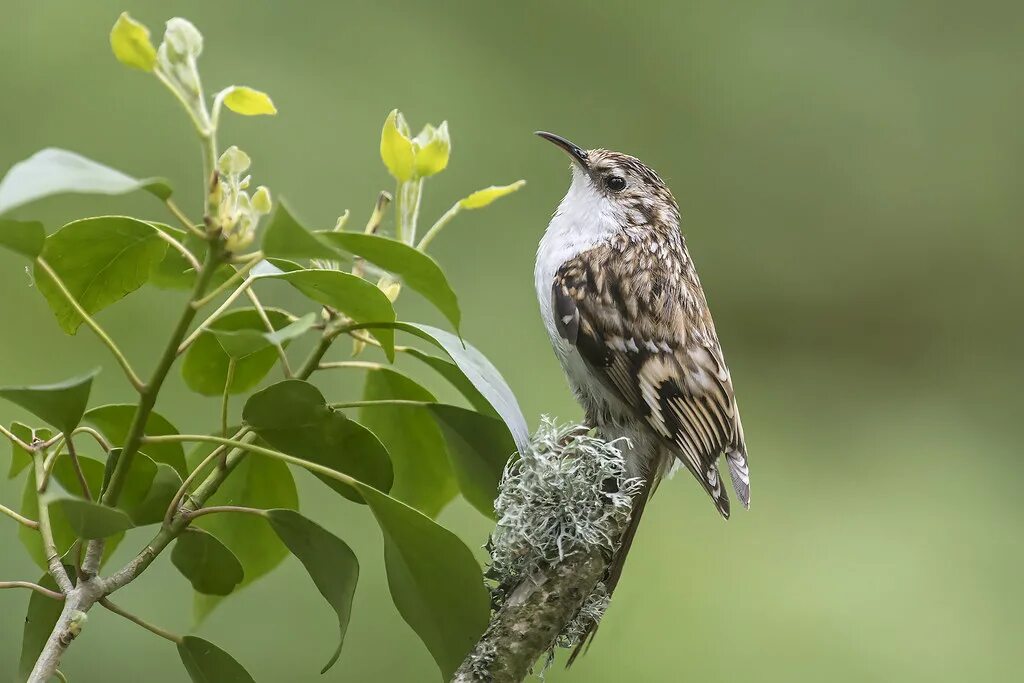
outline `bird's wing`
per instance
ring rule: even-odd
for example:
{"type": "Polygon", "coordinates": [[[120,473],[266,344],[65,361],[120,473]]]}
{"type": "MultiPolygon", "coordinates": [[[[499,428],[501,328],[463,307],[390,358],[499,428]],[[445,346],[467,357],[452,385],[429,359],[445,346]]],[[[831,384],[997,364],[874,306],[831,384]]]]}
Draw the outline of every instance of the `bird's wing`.
{"type": "MultiPolygon", "coordinates": [[[[733,465],[734,453],[742,453],[742,466],[746,466],[745,449],[731,379],[710,320],[694,320],[693,312],[707,315],[702,294],[684,291],[686,280],[662,276],[655,272],[621,274],[621,269],[588,261],[586,253],[564,264],[556,273],[552,293],[556,326],[561,336],[574,346],[601,381],[668,443],[676,456],[701,483],[723,515],[729,517],[729,502],[715,461],[724,451],[733,465]],[[699,295],[699,306],[687,305],[687,297],[699,295]]],[[[739,495],[746,505],[748,490],[744,476],[738,483],[735,469],[733,478],[739,495]]]]}

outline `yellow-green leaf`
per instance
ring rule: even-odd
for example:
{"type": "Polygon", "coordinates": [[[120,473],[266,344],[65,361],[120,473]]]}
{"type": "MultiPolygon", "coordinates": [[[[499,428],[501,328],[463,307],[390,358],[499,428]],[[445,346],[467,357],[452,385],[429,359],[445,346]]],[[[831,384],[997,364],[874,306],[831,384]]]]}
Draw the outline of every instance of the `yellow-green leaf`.
{"type": "Polygon", "coordinates": [[[512,193],[518,190],[526,184],[526,180],[520,180],[509,185],[501,186],[493,186],[474,192],[460,201],[461,207],[465,209],[476,209],[484,207],[488,205],[497,199],[512,193]]]}
{"type": "Polygon", "coordinates": [[[223,101],[225,106],[236,113],[247,116],[264,115],[275,115],[277,111],[270,97],[265,93],[246,86],[231,86],[226,91],[223,101]]]}
{"type": "Polygon", "coordinates": [[[113,52],[118,61],[128,66],[149,72],[153,71],[156,61],[156,50],[150,40],[150,35],[147,27],[131,18],[128,13],[124,11],[119,17],[110,33],[110,41],[113,52]]]}
{"type": "Polygon", "coordinates": [[[413,177],[415,153],[411,140],[398,127],[399,110],[395,109],[389,114],[385,121],[381,136],[380,149],[381,157],[390,174],[398,180],[403,182],[409,180],[413,177]]]}

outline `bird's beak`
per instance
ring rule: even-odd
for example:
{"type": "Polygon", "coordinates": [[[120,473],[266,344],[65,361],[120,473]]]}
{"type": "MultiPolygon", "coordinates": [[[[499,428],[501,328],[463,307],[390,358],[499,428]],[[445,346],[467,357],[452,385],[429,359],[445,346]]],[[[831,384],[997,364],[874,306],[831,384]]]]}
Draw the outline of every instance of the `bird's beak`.
{"type": "Polygon", "coordinates": [[[583,170],[588,170],[589,161],[587,152],[565,138],[552,133],[541,131],[536,131],[536,135],[549,141],[562,149],[569,154],[573,161],[580,165],[583,170]]]}

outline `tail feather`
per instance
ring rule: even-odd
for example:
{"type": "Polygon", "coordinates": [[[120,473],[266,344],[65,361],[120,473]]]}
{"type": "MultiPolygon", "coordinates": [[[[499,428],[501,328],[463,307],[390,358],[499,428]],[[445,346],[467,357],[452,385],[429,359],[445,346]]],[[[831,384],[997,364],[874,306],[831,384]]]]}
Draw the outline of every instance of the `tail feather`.
{"type": "Polygon", "coordinates": [[[750,487],[749,468],[747,458],[745,451],[737,448],[734,448],[727,451],[726,456],[729,466],[733,488],[737,496],[745,507],[749,509],[750,501],[750,487]]]}
{"type": "MultiPolygon", "coordinates": [[[[645,480],[642,488],[636,495],[633,501],[633,509],[629,520],[608,569],[604,582],[607,594],[610,598],[621,577],[627,556],[637,531],[642,516],[648,502],[651,497],[656,486],[657,477],[650,477],[645,480]]],[[[570,667],[581,653],[585,653],[593,641],[598,625],[594,624],[590,631],[582,637],[573,650],[567,662],[566,667],[570,667]]]]}

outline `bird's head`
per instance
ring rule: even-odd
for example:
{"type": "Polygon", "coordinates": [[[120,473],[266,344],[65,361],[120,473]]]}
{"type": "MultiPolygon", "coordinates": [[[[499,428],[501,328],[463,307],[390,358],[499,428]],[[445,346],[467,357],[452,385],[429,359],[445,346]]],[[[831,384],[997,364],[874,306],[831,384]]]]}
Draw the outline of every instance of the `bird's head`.
{"type": "Polygon", "coordinates": [[[638,159],[623,153],[601,149],[585,150],[564,138],[548,132],[538,131],[537,135],[554,144],[567,153],[571,159],[572,184],[565,200],[575,203],[583,203],[594,210],[615,217],[622,225],[664,224],[679,221],[678,207],[670,191],[658,174],[638,159]]]}

